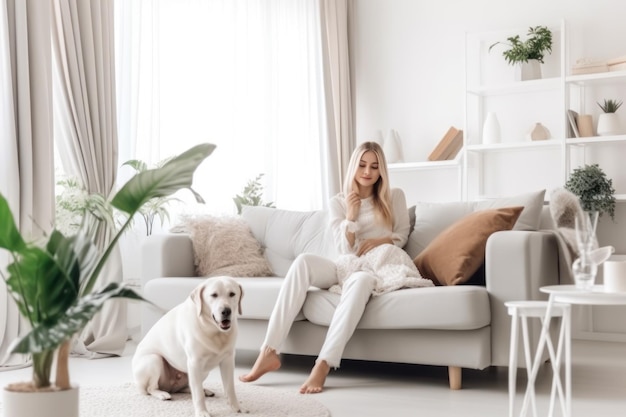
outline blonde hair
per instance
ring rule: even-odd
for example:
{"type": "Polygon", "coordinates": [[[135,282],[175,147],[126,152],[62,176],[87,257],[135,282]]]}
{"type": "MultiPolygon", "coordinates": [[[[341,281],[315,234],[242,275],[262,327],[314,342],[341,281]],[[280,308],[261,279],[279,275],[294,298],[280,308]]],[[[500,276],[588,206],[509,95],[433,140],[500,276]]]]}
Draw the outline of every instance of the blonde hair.
{"type": "Polygon", "coordinates": [[[382,147],[377,142],[368,141],[362,143],[356,148],[351,157],[344,182],[343,191],[346,195],[354,190],[358,190],[358,184],[355,178],[362,157],[364,153],[369,151],[374,153],[377,157],[380,176],[373,188],[373,203],[375,210],[377,220],[386,225],[393,226],[393,214],[391,200],[391,190],[389,186],[389,181],[387,163],[382,147]]]}

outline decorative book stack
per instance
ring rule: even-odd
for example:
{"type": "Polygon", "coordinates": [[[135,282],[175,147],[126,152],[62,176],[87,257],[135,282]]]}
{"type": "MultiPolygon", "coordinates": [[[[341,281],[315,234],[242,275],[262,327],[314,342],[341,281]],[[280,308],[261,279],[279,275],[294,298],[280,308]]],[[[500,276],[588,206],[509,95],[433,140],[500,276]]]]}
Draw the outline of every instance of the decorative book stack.
{"type": "Polygon", "coordinates": [[[450,160],[454,159],[463,146],[463,131],[451,126],[450,128],[431,153],[428,158],[429,161],[437,161],[450,160]]]}
{"type": "Polygon", "coordinates": [[[608,69],[610,71],[626,71],[626,55],[607,61],[608,69]]]}

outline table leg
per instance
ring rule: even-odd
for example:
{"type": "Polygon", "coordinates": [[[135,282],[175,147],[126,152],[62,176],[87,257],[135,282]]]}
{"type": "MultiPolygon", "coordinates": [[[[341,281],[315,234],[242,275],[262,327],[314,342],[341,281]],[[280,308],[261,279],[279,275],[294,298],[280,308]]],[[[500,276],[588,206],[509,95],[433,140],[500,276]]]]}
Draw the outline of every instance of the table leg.
{"type": "Polygon", "coordinates": [[[530,387],[534,387],[535,382],[541,362],[541,358],[547,339],[549,336],[549,328],[554,300],[551,294],[546,308],[545,316],[543,322],[534,362],[532,364],[532,370],[529,376],[528,384],[522,407],[524,411],[528,406],[530,387]]]}
{"type": "Polygon", "coordinates": [[[518,335],[518,321],[519,317],[517,308],[514,308],[512,312],[511,334],[510,341],[509,368],[509,417],[514,417],[514,406],[516,391],[516,382],[517,364],[518,356],[517,358],[518,335]]]}

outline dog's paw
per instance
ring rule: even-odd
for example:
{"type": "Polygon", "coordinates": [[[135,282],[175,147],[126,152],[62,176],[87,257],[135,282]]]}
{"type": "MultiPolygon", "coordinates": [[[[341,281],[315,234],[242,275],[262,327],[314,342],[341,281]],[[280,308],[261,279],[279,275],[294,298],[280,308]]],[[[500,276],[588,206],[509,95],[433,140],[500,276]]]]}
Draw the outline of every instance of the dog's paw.
{"type": "Polygon", "coordinates": [[[205,397],[214,397],[215,395],[216,394],[212,391],[208,389],[204,388],[204,393],[205,397]]]}
{"type": "Polygon", "coordinates": [[[171,397],[170,393],[164,391],[158,390],[153,390],[149,392],[150,395],[160,400],[169,400],[172,398],[171,397]]]}
{"type": "Polygon", "coordinates": [[[206,410],[202,410],[204,411],[196,411],[195,413],[195,417],[211,417],[210,413],[206,410]]]}

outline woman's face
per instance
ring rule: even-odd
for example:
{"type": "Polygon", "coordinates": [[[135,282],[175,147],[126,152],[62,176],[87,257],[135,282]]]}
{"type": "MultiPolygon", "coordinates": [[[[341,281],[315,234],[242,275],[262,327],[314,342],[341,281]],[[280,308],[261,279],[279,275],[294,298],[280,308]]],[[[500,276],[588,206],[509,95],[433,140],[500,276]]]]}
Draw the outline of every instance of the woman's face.
{"type": "Polygon", "coordinates": [[[380,175],[378,159],[375,153],[371,151],[366,151],[361,157],[355,176],[355,180],[359,185],[361,189],[373,187],[380,177],[380,175]]]}

